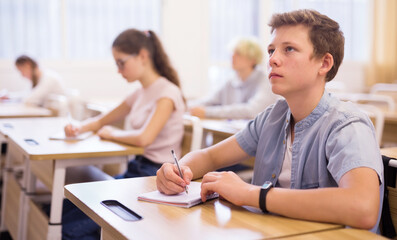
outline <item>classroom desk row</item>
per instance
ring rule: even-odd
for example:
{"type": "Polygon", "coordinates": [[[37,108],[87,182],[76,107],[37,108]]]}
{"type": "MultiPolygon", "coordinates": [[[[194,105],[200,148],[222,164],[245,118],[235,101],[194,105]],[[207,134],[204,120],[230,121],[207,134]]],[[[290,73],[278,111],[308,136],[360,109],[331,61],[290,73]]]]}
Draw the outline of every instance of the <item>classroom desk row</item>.
{"type": "MultiPolygon", "coordinates": [[[[102,227],[102,239],[187,239],[238,239],[350,239],[386,239],[379,235],[363,230],[345,228],[337,224],[329,224],[298,220],[272,215],[262,214],[256,209],[245,207],[238,207],[219,199],[207,202],[189,209],[180,208],[157,204],[137,201],[137,196],[141,193],[155,190],[155,177],[129,179],[90,183],[76,184],[65,186],[65,196],[102,227]],[[116,200],[144,218],[140,221],[132,222],[125,221],[100,203],[106,200],[116,200]]],[[[203,129],[205,134],[211,133],[215,142],[219,141],[232,135],[239,131],[246,122],[233,123],[233,121],[202,120],[203,129]]],[[[383,149],[381,154],[387,154],[391,156],[397,156],[397,148],[383,149]]]]}
{"type": "Polygon", "coordinates": [[[365,230],[347,229],[341,225],[299,220],[268,214],[262,214],[258,209],[246,207],[239,207],[220,199],[212,200],[188,209],[147,202],[138,201],[137,196],[141,193],[152,191],[156,189],[155,182],[155,177],[138,178],[115,180],[100,182],[73,184],[65,186],[65,196],[77,206],[94,221],[101,226],[101,235],[103,240],[124,239],[256,239],[357,239],[363,240],[368,239],[386,239],[382,237],[365,230]],[[126,221],[105,207],[101,202],[107,200],[116,200],[143,218],[137,221],[126,221]]]}
{"type": "MultiPolygon", "coordinates": [[[[248,122],[248,120],[220,120],[202,119],[201,121],[203,126],[204,134],[204,140],[205,142],[206,135],[212,134],[212,142],[209,144],[215,144],[236,133],[244,127],[248,122]]],[[[391,143],[397,145],[397,112],[385,112],[384,119],[384,126],[383,130],[382,143],[391,143]]],[[[204,141],[203,146],[207,145],[204,141]]]]}
{"type": "MultiPolygon", "coordinates": [[[[302,239],[308,237],[325,239],[331,235],[333,239],[338,236],[350,239],[377,239],[381,237],[367,232],[353,229],[345,229],[339,225],[310,222],[260,214],[254,209],[236,207],[222,200],[212,201],[191,209],[183,209],[135,201],[138,193],[155,189],[153,177],[133,180],[119,180],[66,186],[65,195],[101,226],[103,239],[158,238],[185,238],[186,234],[195,238],[271,238],[302,239]],[[121,222],[118,217],[98,203],[110,199],[116,199],[145,217],[134,225],[121,222]],[[158,230],[154,231],[150,226],[157,226],[158,230]]],[[[142,153],[143,149],[124,146],[119,144],[101,140],[95,135],[84,141],[76,141],[70,142],[49,140],[49,136],[61,131],[68,120],[61,118],[34,118],[30,119],[0,119],[0,138],[9,143],[5,172],[3,179],[4,183],[2,205],[1,229],[8,229],[14,239],[60,239],[63,187],[68,182],[66,169],[71,167],[120,162],[126,163],[129,155],[142,153]],[[52,204],[50,216],[46,217],[35,203],[40,194],[36,187],[36,178],[42,182],[50,192],[49,198],[52,204]],[[19,164],[24,173],[22,179],[16,179],[14,164],[19,164]]],[[[211,134],[215,143],[237,133],[247,122],[209,120],[202,120],[204,134],[211,134]]],[[[35,110],[32,117],[50,116],[35,110]]],[[[22,109],[17,117],[24,117],[22,109]]],[[[81,179],[77,182],[88,181],[88,179],[81,179]]]]}
{"type": "MultiPolygon", "coordinates": [[[[202,119],[202,123],[204,132],[204,137],[203,146],[208,146],[208,145],[217,143],[234,134],[244,126],[248,121],[246,120],[234,120],[206,119],[202,119]],[[204,142],[209,134],[212,134],[212,141],[208,144],[204,142]]],[[[384,126],[382,139],[382,143],[388,143],[397,144],[397,112],[384,112],[384,126]]],[[[90,108],[94,113],[92,114],[97,114],[105,112],[109,110],[111,106],[115,106],[117,104],[115,102],[107,100],[105,103],[99,105],[97,104],[89,104],[88,110],[90,108]]],[[[101,102],[100,99],[96,101],[101,102]]]]}
{"type": "Polygon", "coordinates": [[[48,117],[53,116],[53,112],[45,108],[33,106],[29,106],[24,104],[18,103],[1,103],[0,101],[0,119],[3,118],[16,118],[37,117],[48,117]]]}
{"type": "Polygon", "coordinates": [[[6,141],[8,146],[3,178],[1,224],[1,230],[7,229],[14,239],[61,239],[61,223],[63,195],[63,187],[66,183],[110,179],[107,175],[101,175],[102,171],[96,171],[92,165],[99,165],[120,163],[126,166],[129,155],[142,154],[143,149],[100,139],[97,135],[93,135],[83,141],[50,140],[50,136],[62,132],[64,127],[69,121],[64,118],[17,118],[15,119],[0,119],[0,134],[6,141]],[[49,217],[34,203],[44,195],[36,189],[37,179],[41,181],[49,195],[48,199],[51,204],[51,208],[49,217]],[[19,169],[23,171],[22,178],[18,178],[16,172],[19,169]]]}

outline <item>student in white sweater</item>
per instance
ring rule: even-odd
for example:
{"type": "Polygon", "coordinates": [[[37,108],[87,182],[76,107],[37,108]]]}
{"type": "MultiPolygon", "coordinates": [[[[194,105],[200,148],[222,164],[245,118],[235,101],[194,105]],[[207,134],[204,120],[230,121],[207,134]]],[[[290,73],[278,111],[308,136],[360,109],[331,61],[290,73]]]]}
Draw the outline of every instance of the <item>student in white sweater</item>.
{"type": "Polygon", "coordinates": [[[30,57],[25,55],[22,55],[16,59],[15,64],[18,70],[24,78],[29,79],[32,83],[32,89],[27,96],[24,96],[23,99],[24,103],[31,105],[42,106],[44,105],[46,99],[52,94],[62,95],[65,94],[65,89],[62,81],[60,76],[56,73],[52,71],[45,69],[40,68],[36,61],[30,57]]]}
{"type": "Polygon", "coordinates": [[[203,118],[218,118],[241,119],[252,119],[265,108],[275,102],[277,98],[272,92],[268,81],[263,70],[258,67],[261,62],[263,57],[263,53],[260,46],[254,38],[242,38],[234,45],[233,49],[232,66],[235,71],[235,76],[230,79],[211,95],[199,100],[189,103],[190,109],[190,114],[196,116],[203,118]]]}

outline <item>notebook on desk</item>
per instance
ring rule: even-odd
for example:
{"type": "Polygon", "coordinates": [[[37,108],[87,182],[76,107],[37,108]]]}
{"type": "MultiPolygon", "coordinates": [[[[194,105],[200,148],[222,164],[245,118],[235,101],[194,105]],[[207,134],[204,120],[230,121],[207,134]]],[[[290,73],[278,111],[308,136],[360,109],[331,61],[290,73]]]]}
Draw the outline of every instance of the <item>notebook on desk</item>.
{"type": "Polygon", "coordinates": [[[50,140],[73,140],[78,141],[86,139],[92,135],[94,133],[90,131],[89,132],[85,132],[74,137],[67,137],[64,132],[64,131],[57,133],[49,137],[50,140]]]}
{"type": "MultiPolygon", "coordinates": [[[[158,190],[146,193],[141,194],[138,196],[138,200],[156,203],[174,206],[180,207],[189,208],[198,204],[202,203],[200,194],[201,190],[201,182],[191,182],[188,188],[188,193],[184,192],[180,193],[176,195],[168,195],[160,193],[158,190]]],[[[213,194],[207,197],[207,200],[214,199],[220,196],[216,193],[213,194]]]]}

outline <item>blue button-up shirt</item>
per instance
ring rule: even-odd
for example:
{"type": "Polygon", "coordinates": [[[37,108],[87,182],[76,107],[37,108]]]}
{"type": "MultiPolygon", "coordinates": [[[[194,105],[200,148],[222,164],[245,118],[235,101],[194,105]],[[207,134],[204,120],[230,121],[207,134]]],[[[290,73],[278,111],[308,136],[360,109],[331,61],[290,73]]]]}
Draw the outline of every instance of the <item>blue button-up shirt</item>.
{"type": "MultiPolygon", "coordinates": [[[[292,147],[291,174],[291,189],[303,189],[329,187],[337,187],[341,178],[346,172],[359,167],[369,167],[377,172],[380,182],[383,182],[383,166],[380,151],[376,140],[374,127],[368,116],[359,110],[352,103],[342,102],[325,91],[319,103],[309,116],[295,124],[295,135],[292,147]]],[[[285,100],[280,100],[260,114],[248,124],[246,128],[235,135],[239,144],[246,153],[255,157],[254,173],[252,183],[256,185],[261,185],[267,180],[275,184],[281,171],[286,149],[287,133],[290,124],[291,114],[288,104],[285,100]]],[[[381,198],[381,204],[383,200],[383,187],[382,185],[381,198]]]]}

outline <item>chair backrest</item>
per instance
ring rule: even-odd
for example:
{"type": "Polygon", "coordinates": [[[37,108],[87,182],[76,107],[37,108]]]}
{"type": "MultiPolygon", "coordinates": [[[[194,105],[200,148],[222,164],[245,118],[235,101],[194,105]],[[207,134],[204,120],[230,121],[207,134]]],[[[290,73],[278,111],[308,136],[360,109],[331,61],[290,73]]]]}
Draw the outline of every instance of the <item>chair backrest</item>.
{"type": "Polygon", "coordinates": [[[46,98],[43,106],[48,109],[52,111],[53,115],[61,117],[66,117],[69,113],[69,111],[68,100],[66,96],[57,94],[49,94],[46,98]]]}
{"type": "Polygon", "coordinates": [[[86,104],[81,97],[80,91],[76,89],[66,89],[65,91],[65,95],[68,101],[68,105],[69,113],[73,118],[80,121],[85,119],[85,106],[86,104]]]}
{"type": "Polygon", "coordinates": [[[368,104],[376,106],[385,111],[394,112],[395,112],[396,107],[395,106],[396,104],[393,98],[389,96],[383,95],[374,94],[358,93],[334,93],[334,95],[338,98],[343,101],[349,101],[362,104],[368,104]]]}
{"type": "Polygon", "coordinates": [[[64,95],[58,94],[49,94],[45,100],[44,107],[51,110],[55,116],[65,117],[69,115],[77,120],[85,120],[83,119],[85,108],[85,104],[80,97],[79,91],[75,89],[66,89],[64,95]]]}
{"type": "Polygon", "coordinates": [[[386,95],[392,98],[393,98],[394,102],[397,102],[397,84],[395,83],[379,83],[374,85],[373,85],[370,90],[370,93],[373,94],[382,95],[386,95]]]}
{"type": "Polygon", "coordinates": [[[383,163],[384,169],[384,195],[382,211],[381,219],[382,235],[387,237],[392,238],[396,237],[397,221],[397,197],[396,180],[397,160],[386,156],[382,156],[383,163]]]}
{"type": "Polygon", "coordinates": [[[376,139],[378,142],[379,146],[381,145],[382,141],[383,132],[385,120],[384,119],[384,114],[382,110],[375,106],[366,104],[357,104],[357,106],[369,116],[374,123],[374,125],[376,133],[376,139]]]}
{"type": "Polygon", "coordinates": [[[203,129],[201,122],[201,120],[197,117],[192,116],[188,115],[184,115],[184,126],[185,128],[184,135],[182,143],[182,156],[183,156],[189,152],[192,151],[200,149],[202,145],[203,129]]]}

